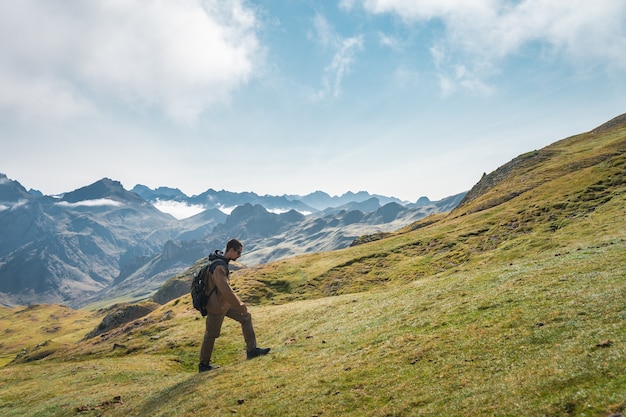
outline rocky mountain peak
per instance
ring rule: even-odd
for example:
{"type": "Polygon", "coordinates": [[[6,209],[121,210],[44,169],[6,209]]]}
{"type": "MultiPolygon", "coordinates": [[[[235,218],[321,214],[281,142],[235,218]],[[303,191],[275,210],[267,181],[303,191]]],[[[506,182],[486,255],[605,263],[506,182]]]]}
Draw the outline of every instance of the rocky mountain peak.
{"type": "Polygon", "coordinates": [[[108,178],[104,178],[94,183],[65,194],[62,200],[71,203],[88,200],[93,200],[107,198],[120,201],[127,201],[144,202],[137,194],[125,190],[120,182],[108,178]]]}
{"type": "Polygon", "coordinates": [[[0,202],[17,202],[21,200],[29,200],[33,198],[19,182],[10,179],[4,174],[0,173],[0,202]]]}

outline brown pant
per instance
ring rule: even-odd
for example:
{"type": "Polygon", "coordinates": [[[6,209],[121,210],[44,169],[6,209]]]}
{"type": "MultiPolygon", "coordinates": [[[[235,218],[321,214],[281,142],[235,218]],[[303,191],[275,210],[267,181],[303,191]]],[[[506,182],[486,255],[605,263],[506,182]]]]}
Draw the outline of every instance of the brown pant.
{"type": "Polygon", "coordinates": [[[242,314],[239,309],[230,309],[224,314],[220,314],[208,313],[206,319],[206,328],[200,352],[200,363],[209,364],[214,346],[215,338],[219,338],[224,317],[228,317],[240,323],[247,351],[250,351],[256,348],[256,338],[252,323],[251,313],[242,314]]]}

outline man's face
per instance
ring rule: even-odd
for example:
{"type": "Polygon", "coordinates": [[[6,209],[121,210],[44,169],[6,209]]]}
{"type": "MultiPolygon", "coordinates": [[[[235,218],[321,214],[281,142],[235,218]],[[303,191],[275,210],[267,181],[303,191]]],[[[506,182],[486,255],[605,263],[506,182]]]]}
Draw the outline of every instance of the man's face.
{"type": "Polygon", "coordinates": [[[237,260],[241,255],[243,248],[244,247],[242,247],[235,249],[231,249],[231,254],[230,259],[233,260],[237,260]]]}

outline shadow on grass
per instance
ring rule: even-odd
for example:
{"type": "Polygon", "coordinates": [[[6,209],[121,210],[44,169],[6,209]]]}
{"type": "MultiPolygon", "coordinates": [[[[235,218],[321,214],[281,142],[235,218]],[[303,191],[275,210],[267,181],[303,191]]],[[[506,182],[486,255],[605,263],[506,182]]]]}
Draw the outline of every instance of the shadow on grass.
{"type": "Polygon", "coordinates": [[[139,408],[136,415],[165,416],[177,416],[190,414],[190,410],[194,413],[202,410],[205,412],[211,408],[211,394],[212,390],[208,389],[212,379],[218,377],[222,370],[217,370],[201,373],[191,374],[187,379],[161,390],[146,398],[142,405],[139,408]]]}

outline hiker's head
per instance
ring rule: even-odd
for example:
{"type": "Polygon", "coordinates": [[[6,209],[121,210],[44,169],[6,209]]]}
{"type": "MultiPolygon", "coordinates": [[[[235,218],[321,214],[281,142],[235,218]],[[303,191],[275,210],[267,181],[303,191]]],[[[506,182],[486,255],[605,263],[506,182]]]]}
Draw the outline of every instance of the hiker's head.
{"type": "Polygon", "coordinates": [[[227,242],[225,253],[224,256],[229,259],[231,260],[235,260],[240,257],[243,249],[243,245],[239,240],[235,239],[232,239],[227,242]]]}

